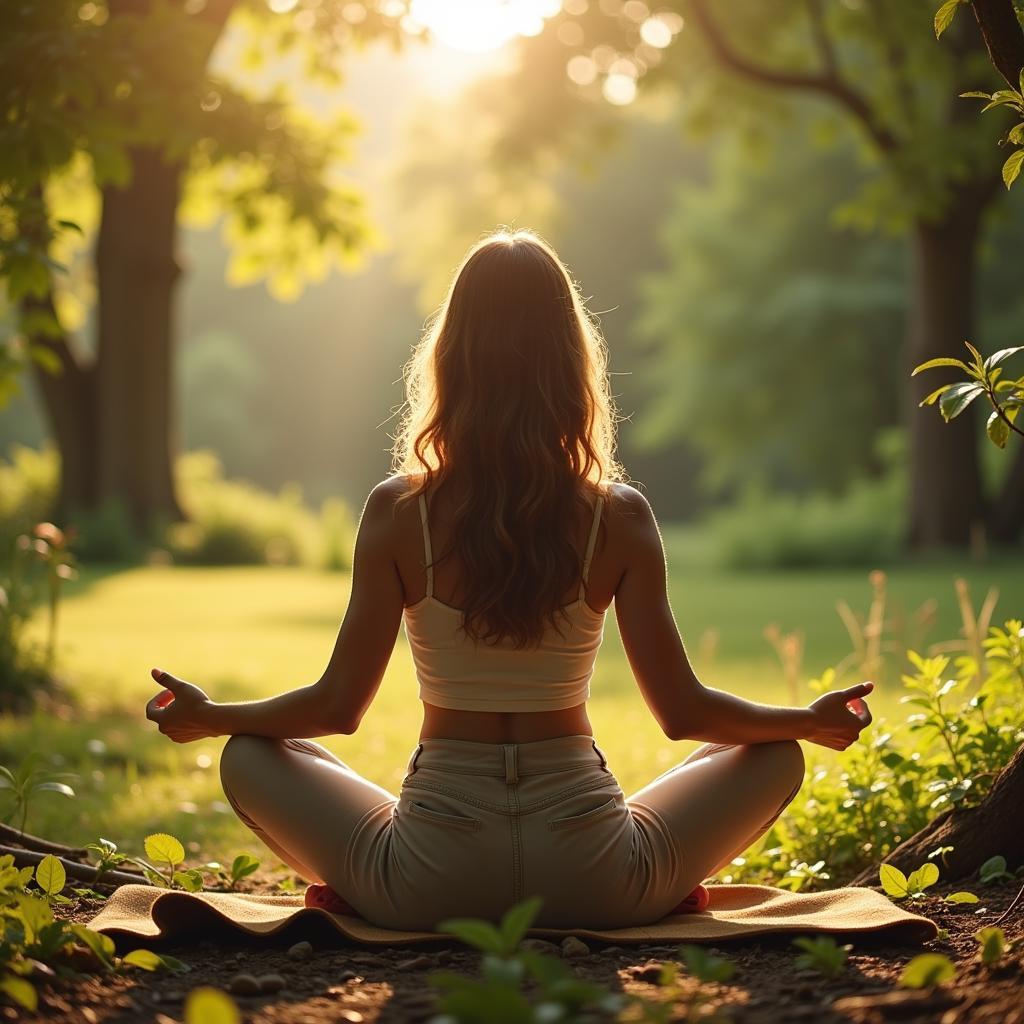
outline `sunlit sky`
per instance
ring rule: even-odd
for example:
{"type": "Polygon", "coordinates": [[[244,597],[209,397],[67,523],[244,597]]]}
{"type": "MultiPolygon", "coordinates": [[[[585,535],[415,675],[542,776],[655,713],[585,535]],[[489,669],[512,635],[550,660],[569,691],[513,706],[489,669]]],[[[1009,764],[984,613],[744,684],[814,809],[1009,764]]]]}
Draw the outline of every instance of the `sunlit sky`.
{"type": "Polygon", "coordinates": [[[557,14],[561,7],[561,0],[412,0],[409,10],[409,19],[426,27],[441,44],[463,51],[480,52],[497,49],[515,37],[537,35],[543,30],[544,20],[557,14]]]}

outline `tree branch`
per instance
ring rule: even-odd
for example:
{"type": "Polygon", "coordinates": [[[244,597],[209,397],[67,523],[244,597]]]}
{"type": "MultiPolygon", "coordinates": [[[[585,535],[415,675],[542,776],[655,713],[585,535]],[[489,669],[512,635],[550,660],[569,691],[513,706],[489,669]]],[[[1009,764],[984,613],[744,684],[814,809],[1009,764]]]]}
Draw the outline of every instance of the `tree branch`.
{"type": "Polygon", "coordinates": [[[806,0],[812,34],[824,69],[827,75],[834,78],[839,78],[839,67],[834,47],[825,26],[824,15],[821,0],[806,0]]]}
{"type": "Polygon", "coordinates": [[[1024,67],[1024,33],[1011,0],[971,0],[974,13],[992,63],[1013,90],[1019,90],[1021,72],[1024,67]]]}
{"type": "Polygon", "coordinates": [[[725,36],[720,26],[711,15],[705,0],[691,0],[690,11],[706,37],[718,61],[735,74],[777,88],[815,93],[831,99],[842,106],[858,120],[882,152],[891,152],[899,148],[899,141],[878,119],[865,97],[851,87],[834,73],[817,73],[793,72],[772,68],[757,62],[740,53],[725,36]]]}

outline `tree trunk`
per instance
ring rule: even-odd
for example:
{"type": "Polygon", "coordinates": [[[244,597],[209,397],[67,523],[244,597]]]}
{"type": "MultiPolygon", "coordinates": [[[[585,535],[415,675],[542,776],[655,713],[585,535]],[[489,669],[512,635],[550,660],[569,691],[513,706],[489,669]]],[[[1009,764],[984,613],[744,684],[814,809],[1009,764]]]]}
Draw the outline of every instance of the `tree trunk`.
{"type": "MultiPolygon", "coordinates": [[[[941,859],[941,876],[944,881],[964,878],[976,872],[985,861],[996,855],[1005,856],[1010,871],[1024,863],[1024,829],[1019,821],[1024,807],[1024,746],[1021,746],[1000,773],[987,796],[977,806],[953,809],[941,815],[895,849],[882,861],[908,873],[927,861],[930,854],[940,846],[953,848],[941,859]]],[[[871,868],[854,879],[854,884],[869,885],[877,883],[877,868],[871,868]]]]}
{"type": "MultiPolygon", "coordinates": [[[[985,513],[978,459],[975,419],[970,410],[947,425],[933,408],[917,409],[918,403],[944,381],[937,372],[927,372],[912,379],[908,391],[910,490],[908,540],[913,547],[966,546],[985,513]]],[[[965,355],[964,341],[972,338],[974,255],[984,199],[962,188],[952,194],[946,216],[940,221],[916,223],[912,233],[912,271],[906,371],[933,357],[965,355]]]]}
{"type": "Polygon", "coordinates": [[[103,211],[95,255],[98,283],[98,356],[96,368],[96,500],[116,497],[125,503],[140,528],[148,530],[166,520],[182,518],[173,483],[173,457],[178,448],[173,388],[172,357],[174,291],[180,271],[175,257],[177,236],[176,219],[182,167],[165,161],[155,149],[134,150],[132,182],[123,188],[108,187],[103,190],[103,211]]]}

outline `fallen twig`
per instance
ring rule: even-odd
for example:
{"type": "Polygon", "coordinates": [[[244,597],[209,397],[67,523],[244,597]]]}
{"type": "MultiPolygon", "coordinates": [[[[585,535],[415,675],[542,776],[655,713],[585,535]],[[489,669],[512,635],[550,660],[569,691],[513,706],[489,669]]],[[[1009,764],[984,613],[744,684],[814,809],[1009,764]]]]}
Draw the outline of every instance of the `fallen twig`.
{"type": "MultiPolygon", "coordinates": [[[[62,857],[57,857],[68,876],[75,879],[92,883],[129,884],[150,884],[144,876],[117,870],[109,870],[99,875],[97,865],[84,864],[62,857]]],[[[36,865],[50,854],[4,845],[0,845],[0,854],[11,854],[14,858],[14,863],[20,867],[36,865]]]]}
{"type": "Polygon", "coordinates": [[[50,841],[34,835],[22,832],[6,824],[0,824],[0,840],[18,845],[24,848],[65,857],[74,860],[86,860],[89,853],[83,848],[76,848],[50,841]]]}

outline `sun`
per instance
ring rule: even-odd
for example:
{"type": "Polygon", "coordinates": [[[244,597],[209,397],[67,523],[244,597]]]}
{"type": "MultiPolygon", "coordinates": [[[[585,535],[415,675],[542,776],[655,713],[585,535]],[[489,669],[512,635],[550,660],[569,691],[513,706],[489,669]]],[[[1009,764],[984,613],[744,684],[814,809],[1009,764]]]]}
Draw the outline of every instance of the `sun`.
{"type": "Polygon", "coordinates": [[[472,52],[483,52],[497,49],[517,36],[534,36],[542,31],[545,19],[557,14],[561,7],[561,0],[412,0],[409,10],[410,18],[427,28],[439,42],[455,49],[472,52]]]}

